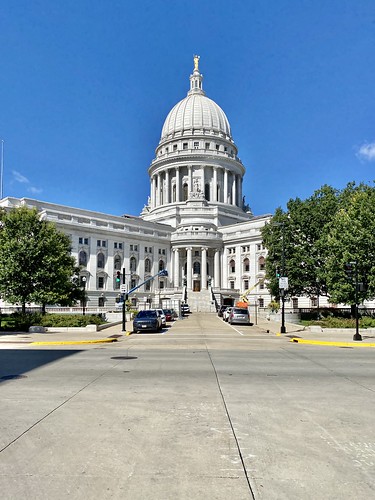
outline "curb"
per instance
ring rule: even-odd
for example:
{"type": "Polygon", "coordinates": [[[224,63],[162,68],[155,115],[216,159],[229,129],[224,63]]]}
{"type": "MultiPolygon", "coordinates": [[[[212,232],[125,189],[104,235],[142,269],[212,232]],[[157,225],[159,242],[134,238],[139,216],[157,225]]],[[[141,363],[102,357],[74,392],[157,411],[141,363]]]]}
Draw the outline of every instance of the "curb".
{"type": "Polygon", "coordinates": [[[106,339],[91,340],[73,341],[42,341],[32,342],[29,344],[34,345],[73,345],[86,344],[107,343],[117,342],[117,338],[110,338],[106,339]]]}
{"type": "Polygon", "coordinates": [[[290,342],[313,345],[331,346],[346,347],[375,347],[375,343],[361,343],[360,341],[354,342],[348,342],[330,341],[308,340],[303,339],[294,337],[290,339],[290,342]]]}

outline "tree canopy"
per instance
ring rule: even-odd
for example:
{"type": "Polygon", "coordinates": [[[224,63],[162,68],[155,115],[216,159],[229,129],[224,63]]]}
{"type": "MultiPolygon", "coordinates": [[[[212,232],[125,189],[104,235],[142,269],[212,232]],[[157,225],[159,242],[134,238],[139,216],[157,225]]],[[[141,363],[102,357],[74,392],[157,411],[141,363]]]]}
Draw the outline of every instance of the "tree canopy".
{"type": "Polygon", "coordinates": [[[366,282],[368,288],[359,294],[360,301],[375,298],[375,188],[367,185],[350,183],[341,191],[326,185],[318,190],[309,198],[303,201],[298,198],[289,200],[286,212],[279,208],[270,222],[262,230],[264,243],[268,250],[266,265],[266,276],[271,294],[278,298],[279,291],[277,274],[282,274],[289,279],[288,295],[316,297],[325,294],[331,302],[353,304],[355,297],[355,288],[353,282],[349,282],[345,273],[345,264],[351,262],[356,263],[359,282],[366,282]]]}
{"type": "Polygon", "coordinates": [[[42,305],[51,304],[71,305],[80,297],[81,291],[78,285],[78,270],[75,264],[75,260],[71,255],[71,245],[69,237],[56,229],[54,223],[42,220],[37,210],[23,206],[7,211],[1,211],[0,217],[0,293],[3,299],[11,303],[21,303],[24,312],[26,303],[34,303],[42,305]]]}

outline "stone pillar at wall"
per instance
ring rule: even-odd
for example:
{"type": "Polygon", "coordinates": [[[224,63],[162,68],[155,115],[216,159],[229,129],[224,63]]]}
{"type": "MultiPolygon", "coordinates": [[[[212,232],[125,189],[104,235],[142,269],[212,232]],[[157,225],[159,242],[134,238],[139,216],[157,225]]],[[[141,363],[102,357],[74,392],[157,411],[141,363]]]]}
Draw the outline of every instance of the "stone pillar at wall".
{"type": "Polygon", "coordinates": [[[241,251],[241,247],[237,245],[236,249],[235,260],[236,267],[235,278],[236,276],[235,284],[235,288],[242,289],[242,278],[241,280],[242,274],[242,264],[241,251]]]}
{"type": "Polygon", "coordinates": [[[190,164],[188,167],[188,196],[189,198],[190,194],[193,190],[192,173],[192,167],[190,164]]]}
{"type": "Polygon", "coordinates": [[[220,250],[218,249],[215,250],[214,261],[214,285],[215,287],[219,287],[221,286],[220,281],[220,250]]]}
{"type": "Polygon", "coordinates": [[[160,172],[157,176],[157,206],[160,206],[161,202],[161,188],[162,190],[161,183],[161,177],[160,172]]]}
{"type": "Polygon", "coordinates": [[[224,169],[224,179],[223,198],[223,202],[226,203],[228,202],[228,170],[226,169],[224,169]]]}
{"type": "Polygon", "coordinates": [[[180,200],[180,172],[179,167],[176,167],[176,202],[179,202],[180,200]]]}
{"type": "Polygon", "coordinates": [[[205,290],[207,289],[207,247],[202,247],[201,252],[201,288],[205,290]]]}
{"type": "Polygon", "coordinates": [[[187,250],[187,268],[186,272],[187,284],[188,291],[192,289],[192,247],[188,247],[187,250]]]}
{"type": "Polygon", "coordinates": [[[213,177],[212,194],[213,194],[212,199],[215,202],[217,202],[217,167],[213,167],[213,177]]]}
{"type": "Polygon", "coordinates": [[[176,248],[174,250],[174,287],[179,287],[179,271],[180,265],[179,254],[179,250],[180,249],[176,248]]]}
{"type": "Polygon", "coordinates": [[[232,205],[236,205],[237,201],[237,189],[236,176],[234,173],[232,176],[233,180],[232,187],[232,205]]]}
{"type": "Polygon", "coordinates": [[[151,207],[154,208],[156,207],[156,178],[154,174],[152,177],[151,195],[151,207]]]}
{"type": "Polygon", "coordinates": [[[222,253],[222,282],[221,284],[222,288],[228,288],[228,266],[227,249],[224,249],[222,253]]]}
{"type": "Polygon", "coordinates": [[[166,185],[165,194],[164,204],[169,204],[170,202],[170,171],[168,170],[166,170],[165,175],[165,181],[166,185]]]}

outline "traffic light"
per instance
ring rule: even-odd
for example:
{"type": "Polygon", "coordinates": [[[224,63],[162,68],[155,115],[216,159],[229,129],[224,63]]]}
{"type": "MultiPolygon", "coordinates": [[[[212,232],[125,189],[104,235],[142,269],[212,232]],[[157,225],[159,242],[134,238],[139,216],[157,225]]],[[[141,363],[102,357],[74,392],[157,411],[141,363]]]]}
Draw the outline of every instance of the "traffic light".
{"type": "Polygon", "coordinates": [[[277,266],[276,271],[276,278],[280,278],[281,276],[280,270],[277,266]]]}
{"type": "Polygon", "coordinates": [[[121,283],[121,273],[122,272],[118,271],[116,273],[116,283],[119,284],[121,283]]]}

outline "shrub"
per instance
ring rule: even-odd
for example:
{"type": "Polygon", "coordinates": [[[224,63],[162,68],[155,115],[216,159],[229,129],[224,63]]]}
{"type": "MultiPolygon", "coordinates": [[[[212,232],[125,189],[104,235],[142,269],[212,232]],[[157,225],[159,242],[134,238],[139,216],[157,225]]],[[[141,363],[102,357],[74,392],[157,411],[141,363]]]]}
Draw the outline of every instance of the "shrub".
{"type": "Polygon", "coordinates": [[[94,324],[99,325],[105,323],[105,320],[99,315],[85,315],[63,314],[47,314],[41,318],[40,326],[51,327],[84,327],[90,324],[94,324]]]}

